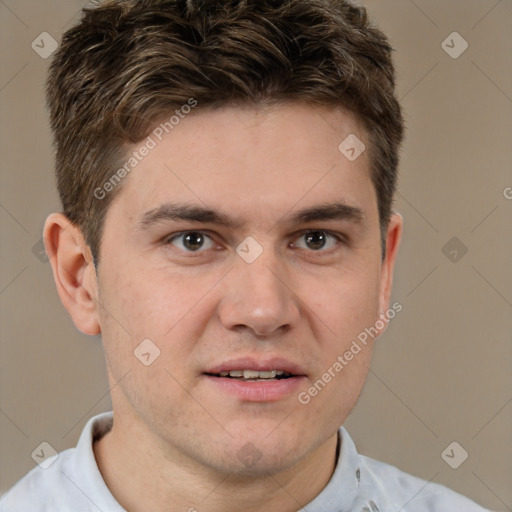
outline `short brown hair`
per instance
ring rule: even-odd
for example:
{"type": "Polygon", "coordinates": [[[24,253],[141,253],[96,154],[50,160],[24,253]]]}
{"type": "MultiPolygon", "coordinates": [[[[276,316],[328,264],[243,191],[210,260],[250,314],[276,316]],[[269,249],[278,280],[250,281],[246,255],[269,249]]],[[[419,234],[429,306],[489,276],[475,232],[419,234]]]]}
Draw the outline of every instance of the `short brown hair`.
{"type": "Polygon", "coordinates": [[[385,36],[370,23],[365,9],[346,0],[107,0],[94,9],[85,9],[80,23],[65,33],[51,66],[46,90],[56,151],[57,184],[65,215],[81,229],[97,263],[103,223],[108,206],[120,187],[99,200],[93,191],[111,177],[128,145],[143,140],[164,117],[194,99],[198,108],[213,108],[228,105],[274,103],[296,101],[349,109],[363,122],[368,134],[371,176],[377,195],[381,232],[384,237],[390,216],[396,183],[399,149],[403,136],[403,120],[399,104],[394,94],[395,72],[391,57],[392,50],[385,36]]]}

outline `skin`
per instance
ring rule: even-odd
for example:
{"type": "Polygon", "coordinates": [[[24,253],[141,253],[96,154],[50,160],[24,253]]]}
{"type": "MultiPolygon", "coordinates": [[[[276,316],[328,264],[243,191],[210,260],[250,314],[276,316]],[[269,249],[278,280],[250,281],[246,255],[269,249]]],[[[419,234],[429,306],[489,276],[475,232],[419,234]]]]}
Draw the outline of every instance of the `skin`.
{"type": "Polygon", "coordinates": [[[352,163],[337,148],[350,133],[369,145],[362,125],[349,112],[294,104],[262,108],[225,108],[192,113],[159,143],[124,180],[106,215],[97,273],[80,230],[60,214],[52,214],[45,224],[45,238],[61,300],[79,329],[86,334],[102,334],[108,369],[115,420],[112,430],[93,446],[101,473],[115,498],[129,511],[280,511],[297,511],[318,495],[329,481],[335,466],[337,431],[355,405],[367,375],[372,351],[371,342],[307,404],[300,404],[297,393],[308,390],[351,344],[358,334],[375,322],[388,309],[394,263],[402,231],[402,217],[394,213],[388,226],[386,259],[382,260],[376,192],[370,178],[367,150],[352,163]],[[278,355],[299,364],[305,375],[295,392],[273,401],[247,401],[219,389],[202,372],[229,359],[247,356],[259,359],[278,355]],[[234,226],[168,219],[142,226],[142,216],[166,203],[194,205],[220,211],[234,220],[234,226]],[[362,217],[299,222],[291,219],[298,210],[340,202],[358,209],[362,217]],[[160,349],[160,356],[149,366],[142,365],[132,351],[148,337],[160,349]],[[261,255],[250,265],[236,253],[237,246],[249,235],[264,249],[261,255]],[[183,238],[169,240],[170,235],[199,230],[209,235],[199,252],[187,251],[183,238]],[[305,230],[337,233],[342,241],[327,236],[324,248],[306,243],[305,230]],[[261,457],[250,467],[237,455],[247,442],[261,457]]]}

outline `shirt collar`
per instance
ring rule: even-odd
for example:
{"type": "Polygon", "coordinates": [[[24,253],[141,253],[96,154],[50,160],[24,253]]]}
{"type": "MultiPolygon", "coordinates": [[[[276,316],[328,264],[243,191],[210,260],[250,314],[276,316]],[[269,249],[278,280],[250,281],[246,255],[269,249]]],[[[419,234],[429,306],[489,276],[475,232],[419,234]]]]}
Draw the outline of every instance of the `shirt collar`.
{"type": "Polygon", "coordinates": [[[86,425],[80,437],[77,445],[74,459],[74,463],[71,467],[71,474],[65,474],[82,492],[95,506],[98,510],[107,512],[126,512],[112,495],[105,482],[98,467],[95,457],[93,447],[94,442],[111,430],[113,422],[113,412],[108,412],[91,418],[86,425]]]}
{"type": "Polygon", "coordinates": [[[351,512],[353,509],[353,505],[359,492],[361,470],[359,466],[359,456],[353,441],[343,426],[338,430],[338,442],[341,446],[338,457],[334,473],[324,489],[317,497],[298,512],[329,512],[335,510],[341,512],[351,512]]]}

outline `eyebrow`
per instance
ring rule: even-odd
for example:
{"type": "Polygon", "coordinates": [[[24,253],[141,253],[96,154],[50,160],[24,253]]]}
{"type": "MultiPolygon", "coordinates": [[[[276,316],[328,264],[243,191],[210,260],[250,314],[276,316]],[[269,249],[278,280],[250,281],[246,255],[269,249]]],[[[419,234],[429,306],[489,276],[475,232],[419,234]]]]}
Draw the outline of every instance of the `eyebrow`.
{"type": "Polygon", "coordinates": [[[233,228],[238,224],[226,214],[204,207],[187,204],[177,204],[165,203],[159,207],[145,213],[142,217],[139,223],[139,228],[146,228],[158,223],[166,221],[189,221],[201,223],[207,223],[223,225],[233,228]]]}
{"type": "MultiPolygon", "coordinates": [[[[161,222],[170,221],[184,221],[215,224],[222,225],[232,229],[241,226],[241,222],[235,220],[225,213],[205,207],[188,204],[176,204],[166,203],[143,214],[141,219],[138,224],[141,229],[150,227],[161,222]]],[[[336,202],[318,205],[300,210],[291,214],[286,215],[280,219],[279,223],[283,222],[290,223],[304,223],[317,221],[336,220],[344,220],[356,223],[360,223],[364,221],[365,217],[363,210],[357,207],[341,202],[336,202]]]]}
{"type": "Polygon", "coordinates": [[[341,202],[336,202],[312,207],[296,212],[292,215],[290,220],[295,223],[331,220],[345,220],[357,223],[361,223],[365,218],[363,210],[357,207],[341,202]]]}

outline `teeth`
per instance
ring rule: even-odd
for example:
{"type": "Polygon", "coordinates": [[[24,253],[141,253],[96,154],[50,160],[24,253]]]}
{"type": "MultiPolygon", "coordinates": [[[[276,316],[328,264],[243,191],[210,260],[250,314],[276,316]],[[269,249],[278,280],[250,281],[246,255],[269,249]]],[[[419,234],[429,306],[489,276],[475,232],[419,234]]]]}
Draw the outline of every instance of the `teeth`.
{"type": "Polygon", "coordinates": [[[224,371],[219,374],[222,377],[231,377],[249,379],[273,379],[277,376],[289,375],[287,372],[280,370],[263,371],[245,370],[232,370],[230,371],[224,371]]]}
{"type": "MultiPolygon", "coordinates": [[[[258,372],[259,374],[259,378],[275,378],[277,374],[277,371],[275,370],[271,371],[266,371],[258,372]]],[[[245,376],[245,371],[244,373],[244,378],[245,376]]]]}
{"type": "Polygon", "coordinates": [[[260,378],[260,373],[259,371],[245,370],[243,372],[243,376],[245,379],[249,379],[260,378]]]}

